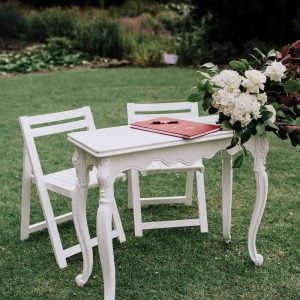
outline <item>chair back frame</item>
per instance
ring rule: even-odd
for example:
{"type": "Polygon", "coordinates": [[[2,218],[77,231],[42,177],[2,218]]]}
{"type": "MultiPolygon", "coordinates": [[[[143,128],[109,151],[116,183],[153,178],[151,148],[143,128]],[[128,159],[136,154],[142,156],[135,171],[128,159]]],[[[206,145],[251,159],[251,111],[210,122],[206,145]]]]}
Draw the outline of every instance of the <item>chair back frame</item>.
{"type": "Polygon", "coordinates": [[[198,117],[198,104],[189,102],[174,102],[172,103],[161,103],[147,104],[127,103],[128,124],[139,121],[144,121],[144,120],[156,118],[164,115],[164,114],[172,117],[182,119],[187,118],[198,117]]]}

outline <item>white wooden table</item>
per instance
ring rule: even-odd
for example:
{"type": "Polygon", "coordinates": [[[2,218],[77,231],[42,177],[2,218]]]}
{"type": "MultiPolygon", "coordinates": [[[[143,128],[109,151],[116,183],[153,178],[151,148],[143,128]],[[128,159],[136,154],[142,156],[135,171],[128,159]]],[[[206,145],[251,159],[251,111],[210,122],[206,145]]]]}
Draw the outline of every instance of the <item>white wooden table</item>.
{"type": "MultiPolygon", "coordinates": [[[[231,155],[239,149],[233,149],[230,154],[224,150],[230,143],[232,136],[232,131],[221,131],[192,140],[184,140],[180,138],[132,129],[127,126],[121,126],[68,134],[68,140],[76,146],[73,161],[77,174],[78,180],[76,194],[73,205],[73,216],[77,235],[81,246],[83,258],[83,272],[75,278],[78,286],[83,286],[90,277],[93,266],[93,257],[86,217],[86,204],[87,188],[89,180],[89,170],[95,166],[97,170],[97,177],[100,188],[99,208],[97,214],[97,232],[100,258],[104,282],[104,296],[106,300],[115,298],[115,266],[112,240],[114,236],[112,232],[112,215],[114,196],[114,182],[119,173],[132,168],[143,171],[154,161],[159,161],[168,166],[180,162],[188,166],[200,158],[211,158],[221,149],[223,162],[222,187],[223,238],[226,243],[230,242],[232,187],[232,164],[231,155]]],[[[254,136],[244,145],[254,158],[254,169],[256,181],[256,200],[250,224],[248,236],[248,248],[251,259],[257,265],[261,265],[264,257],[256,252],[256,237],[266,203],[268,188],[268,179],[265,169],[265,161],[269,147],[267,138],[254,136]]],[[[200,122],[212,123],[216,121],[216,116],[198,118],[200,122]]]]}

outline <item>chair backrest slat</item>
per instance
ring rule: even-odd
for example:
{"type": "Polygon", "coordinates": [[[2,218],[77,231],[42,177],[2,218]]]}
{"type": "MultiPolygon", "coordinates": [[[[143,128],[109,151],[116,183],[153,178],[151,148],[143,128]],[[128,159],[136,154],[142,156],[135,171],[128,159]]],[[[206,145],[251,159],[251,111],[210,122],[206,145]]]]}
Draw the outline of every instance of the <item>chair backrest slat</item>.
{"type": "Polygon", "coordinates": [[[35,128],[31,129],[32,135],[33,137],[37,137],[49,135],[66,132],[79,129],[86,128],[88,127],[86,120],[78,120],[80,121],[75,121],[67,123],[54,125],[42,127],[40,128],[35,128]]]}
{"type": "Polygon", "coordinates": [[[198,103],[182,102],[174,102],[172,103],[166,103],[144,104],[128,103],[127,106],[128,124],[138,121],[142,121],[145,120],[159,117],[165,115],[170,116],[174,118],[189,118],[198,116],[198,103]]]}
{"type": "Polygon", "coordinates": [[[28,117],[28,118],[30,125],[35,125],[56,122],[71,119],[82,117],[86,115],[87,110],[91,110],[90,109],[89,107],[83,107],[83,108],[67,111],[54,113],[46,114],[36,116],[32,116],[28,117]]]}

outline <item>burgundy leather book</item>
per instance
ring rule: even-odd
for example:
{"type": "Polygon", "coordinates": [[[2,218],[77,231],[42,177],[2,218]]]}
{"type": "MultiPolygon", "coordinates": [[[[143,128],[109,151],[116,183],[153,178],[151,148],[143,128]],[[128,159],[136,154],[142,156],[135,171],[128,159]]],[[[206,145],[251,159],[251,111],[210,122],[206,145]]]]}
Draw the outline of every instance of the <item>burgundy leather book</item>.
{"type": "Polygon", "coordinates": [[[185,120],[177,119],[166,117],[159,117],[161,118],[150,119],[152,120],[141,121],[130,124],[131,128],[153,132],[163,134],[179,137],[186,139],[191,139],[203,136],[220,130],[220,126],[218,125],[207,124],[198,122],[185,120]]]}

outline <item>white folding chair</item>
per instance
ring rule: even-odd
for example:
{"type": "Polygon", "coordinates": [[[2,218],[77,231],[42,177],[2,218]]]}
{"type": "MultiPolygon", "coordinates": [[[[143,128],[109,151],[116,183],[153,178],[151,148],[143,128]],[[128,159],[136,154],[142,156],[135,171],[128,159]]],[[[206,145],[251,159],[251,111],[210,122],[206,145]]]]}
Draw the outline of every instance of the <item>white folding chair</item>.
{"type": "MultiPolygon", "coordinates": [[[[200,225],[200,229],[202,233],[208,232],[206,205],[204,181],[204,167],[201,158],[191,166],[185,166],[179,162],[170,167],[165,165],[158,161],[153,162],[146,170],[142,172],[142,175],[161,172],[186,172],[186,186],[185,195],[181,196],[141,198],[140,194],[139,173],[137,170],[128,170],[128,207],[133,208],[135,233],[136,236],[142,236],[144,229],[166,228],[177,227],[196,226],[200,225]],[[176,220],[147,222],[143,222],[142,217],[141,206],[145,205],[179,203],[183,203],[190,206],[192,203],[194,171],[196,173],[197,195],[199,210],[199,218],[195,219],[176,220]]],[[[198,117],[198,107],[197,103],[181,102],[175,103],[138,104],[132,103],[127,103],[128,124],[158,117],[165,115],[176,118],[183,119],[198,117]]]]}
{"type": "MultiPolygon", "coordinates": [[[[45,175],[43,173],[38,154],[34,138],[38,137],[71,131],[79,129],[95,130],[95,126],[90,108],[84,107],[82,108],[68,111],[28,117],[27,116],[19,118],[24,140],[23,166],[22,200],[21,215],[21,240],[27,239],[29,234],[45,228],[49,229],[48,230],[56,261],[61,269],[67,266],[66,258],[81,252],[80,244],[64,249],[63,248],[57,226],[58,224],[72,219],[72,212],[55,217],[49,197],[48,190],[54,192],[72,199],[76,188],[76,176],[75,169],[69,169],[45,175]],[[30,224],[30,205],[31,183],[36,185],[45,220],[35,224],[30,224]],[[50,125],[51,122],[66,121],[65,123],[50,125]]],[[[120,242],[125,241],[125,236],[116,204],[114,210],[114,218],[115,230],[114,235],[119,237],[120,242]]],[[[90,172],[90,178],[89,189],[98,186],[95,169],[90,172]]],[[[97,245],[97,237],[90,240],[92,246],[97,245]]],[[[118,178],[125,180],[125,174],[120,174],[118,178]]]]}

